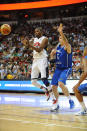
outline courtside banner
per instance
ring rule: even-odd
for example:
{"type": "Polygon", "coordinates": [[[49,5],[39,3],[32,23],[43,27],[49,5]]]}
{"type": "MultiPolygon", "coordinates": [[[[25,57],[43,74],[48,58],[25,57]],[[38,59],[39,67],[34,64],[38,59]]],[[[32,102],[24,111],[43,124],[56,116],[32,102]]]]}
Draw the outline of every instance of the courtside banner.
{"type": "Polygon", "coordinates": [[[9,2],[8,4],[8,0],[6,4],[6,1],[4,4],[3,0],[2,1],[1,3],[0,1],[0,8],[1,12],[3,10],[14,10],[27,9],[42,8],[50,7],[59,6],[73,4],[84,2],[87,2],[87,0],[39,0],[33,1],[35,0],[31,1],[33,0],[28,0],[26,3],[26,0],[23,2],[25,3],[18,2],[20,3],[9,2]]]}
{"type": "MultiPolygon", "coordinates": [[[[1,90],[6,91],[18,91],[22,92],[20,91],[33,92],[42,92],[44,91],[40,89],[31,84],[31,81],[15,81],[17,80],[13,81],[12,80],[10,81],[11,80],[7,81],[2,80],[1,82],[0,80],[0,91],[3,91],[1,90]]],[[[66,85],[70,93],[73,93],[73,87],[76,83],[77,85],[78,80],[67,80],[66,83],[66,85]]],[[[60,93],[62,93],[62,91],[60,87],[58,87],[59,94],[60,93]]],[[[42,81],[38,81],[39,83],[43,85],[42,81]]],[[[87,83],[87,79],[86,81],[85,79],[83,83],[87,83]]],[[[50,80],[49,80],[50,82],[52,81],[50,80]]]]}

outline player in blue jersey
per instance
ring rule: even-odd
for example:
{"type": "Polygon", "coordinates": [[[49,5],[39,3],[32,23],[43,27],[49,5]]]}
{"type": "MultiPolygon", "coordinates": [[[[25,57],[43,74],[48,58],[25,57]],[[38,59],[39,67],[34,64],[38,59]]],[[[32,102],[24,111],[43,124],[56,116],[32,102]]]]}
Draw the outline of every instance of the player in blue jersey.
{"type": "Polygon", "coordinates": [[[58,86],[62,89],[63,93],[67,96],[69,100],[70,108],[71,110],[74,106],[74,104],[73,99],[72,101],[68,90],[66,86],[65,87],[66,81],[67,79],[70,74],[71,74],[72,70],[72,55],[71,46],[68,41],[63,32],[63,26],[61,23],[59,27],[57,27],[57,31],[58,31],[60,36],[59,37],[59,43],[55,49],[53,49],[50,56],[51,56],[52,59],[53,57],[56,53],[56,67],[55,71],[53,75],[52,82],[51,81],[52,88],[55,98],[53,102],[53,105],[51,110],[52,112],[57,111],[58,111],[59,107],[58,102],[58,98],[59,96],[57,88],[58,86]]]}
{"type": "Polygon", "coordinates": [[[82,108],[82,110],[75,115],[83,115],[87,114],[87,109],[83,100],[83,95],[81,95],[85,92],[87,92],[87,83],[83,84],[81,84],[87,77],[87,45],[84,49],[82,61],[81,65],[83,69],[83,73],[81,75],[80,79],[76,85],[75,85],[73,89],[78,100],[82,108]]]}

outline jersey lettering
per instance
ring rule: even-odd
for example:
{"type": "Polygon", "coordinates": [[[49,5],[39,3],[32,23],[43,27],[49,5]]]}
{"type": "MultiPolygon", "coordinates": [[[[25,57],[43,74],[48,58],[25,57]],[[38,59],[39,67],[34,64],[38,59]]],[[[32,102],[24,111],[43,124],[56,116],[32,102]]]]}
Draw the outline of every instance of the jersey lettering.
{"type": "Polygon", "coordinates": [[[41,43],[38,42],[34,43],[35,48],[36,47],[39,47],[41,45],[39,44],[41,43]]]}

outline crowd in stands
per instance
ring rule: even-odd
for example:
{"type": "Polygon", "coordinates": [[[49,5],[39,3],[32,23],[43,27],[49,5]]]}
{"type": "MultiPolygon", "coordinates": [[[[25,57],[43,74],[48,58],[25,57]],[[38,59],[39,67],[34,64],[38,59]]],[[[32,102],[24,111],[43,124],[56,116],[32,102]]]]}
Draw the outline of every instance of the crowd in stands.
{"type": "MultiPolygon", "coordinates": [[[[58,21],[50,21],[30,22],[29,23],[24,21],[23,23],[19,22],[16,24],[11,24],[12,30],[11,34],[5,37],[0,42],[0,79],[14,79],[25,80],[29,80],[31,77],[31,73],[32,55],[32,50],[25,47],[22,42],[22,40],[26,35],[29,39],[32,38],[34,35],[34,29],[39,26],[43,28],[43,34],[47,36],[49,41],[48,47],[47,48],[48,54],[50,57],[50,53],[53,48],[58,44],[58,37],[59,35],[57,31],[52,28],[55,27],[53,26],[61,24],[59,23],[62,22],[64,26],[64,33],[68,39],[70,44],[71,44],[73,52],[72,65],[72,73],[69,78],[70,79],[79,79],[82,69],[76,70],[76,66],[79,66],[82,59],[82,57],[81,57],[85,46],[87,46],[87,18],[86,18],[83,17],[78,20],[79,19],[62,19],[58,21]]],[[[51,79],[54,71],[55,69],[55,64],[51,61],[50,63],[50,58],[49,61],[49,79],[51,79]]],[[[2,38],[2,36],[0,33],[0,38],[2,38]]]]}

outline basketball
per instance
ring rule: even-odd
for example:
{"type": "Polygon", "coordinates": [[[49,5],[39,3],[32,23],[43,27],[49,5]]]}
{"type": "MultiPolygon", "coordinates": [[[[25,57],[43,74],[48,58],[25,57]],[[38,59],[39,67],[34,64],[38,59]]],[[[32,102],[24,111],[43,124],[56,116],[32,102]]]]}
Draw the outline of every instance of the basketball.
{"type": "Polygon", "coordinates": [[[4,24],[2,25],[1,26],[1,33],[2,35],[6,35],[10,34],[11,30],[11,26],[8,24],[4,24]]]}

